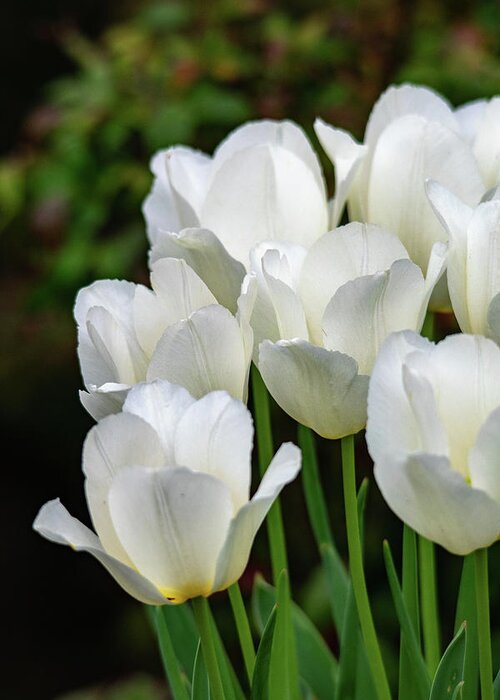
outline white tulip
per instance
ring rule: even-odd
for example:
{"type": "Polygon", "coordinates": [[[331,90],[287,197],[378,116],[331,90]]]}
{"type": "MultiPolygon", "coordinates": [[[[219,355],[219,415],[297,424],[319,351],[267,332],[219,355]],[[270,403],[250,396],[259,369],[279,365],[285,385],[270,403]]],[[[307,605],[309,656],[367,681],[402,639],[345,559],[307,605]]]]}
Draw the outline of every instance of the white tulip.
{"type": "Polygon", "coordinates": [[[474,208],[468,206],[445,188],[433,181],[427,183],[428,196],[449,237],[448,278],[448,286],[452,306],[462,331],[488,336],[500,343],[500,192],[491,192],[492,198],[482,202],[474,208]]]}
{"type": "Polygon", "coordinates": [[[129,392],[122,413],[106,417],[91,430],[84,445],[83,460],[87,501],[97,535],[69,514],[57,498],[43,506],[34,523],[35,530],[52,541],[70,545],[75,551],[87,551],[97,558],[128,593],[143,602],[157,605],[181,603],[190,597],[205,596],[228,587],[241,576],[246,566],[254,537],[269,509],[284,485],[294,479],[300,468],[300,450],[290,443],[283,444],[272,461],[256,493],[249,501],[253,428],[251,415],[244,405],[224,392],[214,392],[197,401],[183,388],[161,380],[138,385],[129,392]]]}
{"type": "MultiPolygon", "coordinates": [[[[210,280],[203,277],[214,293],[211,281],[217,282],[216,266],[222,264],[228,268],[233,277],[241,273],[241,264],[248,269],[250,250],[263,240],[285,240],[308,247],[328,229],[328,205],[322,171],[316,155],[303,131],[291,121],[267,121],[250,122],[234,131],[219,146],[212,157],[184,147],[176,147],[157,153],[152,162],[152,170],[156,177],[143,209],[153,250],[153,256],[157,258],[164,246],[172,256],[174,247],[183,258],[183,250],[191,257],[193,248],[210,253],[203,267],[209,266],[208,272],[195,267],[199,274],[209,274],[210,280]],[[198,234],[192,229],[209,229],[198,234]],[[216,240],[222,244],[216,249],[216,240]]],[[[221,303],[227,302],[215,294],[221,303]]]]}
{"type": "Polygon", "coordinates": [[[466,124],[466,114],[460,110],[455,112],[443,98],[428,88],[409,85],[402,85],[385,91],[374,106],[367,125],[363,147],[352,140],[349,149],[350,158],[346,158],[346,133],[317,120],[315,127],[320,142],[335,166],[338,192],[341,199],[336,207],[341,209],[347,196],[351,218],[382,226],[398,235],[412,258],[426,274],[432,248],[435,242],[446,240],[446,235],[436,218],[426,198],[424,183],[428,177],[440,182],[471,206],[478,203],[484,191],[495,184],[498,177],[500,147],[498,110],[500,100],[492,101],[484,110],[484,117],[475,139],[471,135],[475,125],[466,124]]]}
{"type": "Polygon", "coordinates": [[[492,341],[481,336],[452,335],[436,345],[410,331],[391,335],[382,346],[371,377],[368,399],[368,419],[366,437],[370,453],[375,463],[375,477],[386,502],[402,520],[419,533],[456,554],[465,555],[478,548],[487,547],[500,536],[500,348],[492,341]]]}
{"type": "Polygon", "coordinates": [[[97,419],[120,410],[124,399],[131,386],[141,381],[162,378],[184,386],[197,398],[215,389],[224,389],[236,398],[246,401],[249,369],[252,354],[253,336],[249,321],[253,299],[251,287],[239,299],[236,317],[218,303],[206,285],[182,259],[163,258],[152,265],[151,282],[153,290],[129,282],[113,280],[98,281],[79,292],[75,306],[75,316],[78,326],[78,354],[86,391],[81,393],[82,402],[91,415],[97,419]]]}
{"type": "Polygon", "coordinates": [[[376,226],[352,223],[324,235],[307,251],[297,246],[282,243],[276,248],[272,243],[261,245],[252,254],[253,274],[258,290],[251,320],[256,345],[255,358],[268,389],[279,405],[295,419],[327,438],[338,438],[358,431],[365,425],[368,379],[381,343],[390,332],[409,328],[420,331],[431,293],[444,268],[446,245],[439,243],[434,247],[426,280],[417,265],[410,260],[399,238],[376,226]]]}

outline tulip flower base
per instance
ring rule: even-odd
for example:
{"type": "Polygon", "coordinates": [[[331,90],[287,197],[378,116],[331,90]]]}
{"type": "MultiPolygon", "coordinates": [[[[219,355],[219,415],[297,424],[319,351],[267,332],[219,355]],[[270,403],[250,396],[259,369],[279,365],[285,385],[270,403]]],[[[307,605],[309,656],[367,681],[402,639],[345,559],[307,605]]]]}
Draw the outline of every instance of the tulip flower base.
{"type": "Polygon", "coordinates": [[[92,554],[128,594],[149,607],[171,698],[181,700],[481,700],[500,699],[499,659],[492,656],[489,583],[488,554],[500,534],[500,97],[452,108],[444,98],[424,86],[402,85],[388,88],[373,107],[362,142],[318,118],[314,133],[335,169],[335,194],[330,199],[318,155],[302,128],[290,121],[261,120],[232,131],[211,156],[181,145],[160,150],[151,160],[154,182],[143,208],[149,244],[150,286],[119,280],[99,280],[79,291],[74,309],[83,386],[81,403],[95,421],[83,444],[83,476],[92,529],[72,517],[57,498],[43,505],[33,528],[50,541],[92,554]],[[384,612],[401,631],[396,649],[375,601],[363,550],[373,514],[366,506],[369,482],[376,488],[402,527],[401,572],[389,541],[376,543],[387,573],[386,592],[394,604],[384,612]],[[313,538],[325,605],[314,622],[301,605],[297,526],[313,538]],[[269,579],[256,575],[252,593],[238,584],[251,558],[253,541],[266,520],[270,557],[259,560],[269,579]],[[439,595],[443,581],[435,560],[451,555],[465,558],[453,600],[439,595]],[[234,621],[234,645],[210,608],[210,596],[221,593],[234,621]],[[460,332],[439,339],[432,311],[453,314],[460,332]],[[292,511],[287,490],[301,470],[305,509],[292,511]],[[365,440],[372,462],[363,481],[354,460],[355,444],[365,440]],[[326,455],[333,441],[340,441],[342,465],[318,459],[318,440],[326,455]],[[287,441],[275,451],[274,438],[285,424],[298,435],[299,448],[287,441]],[[343,489],[344,510],[331,508],[327,495],[343,489]],[[270,396],[277,404],[276,427],[271,422],[270,396]],[[454,634],[447,622],[456,609],[454,634]]]}

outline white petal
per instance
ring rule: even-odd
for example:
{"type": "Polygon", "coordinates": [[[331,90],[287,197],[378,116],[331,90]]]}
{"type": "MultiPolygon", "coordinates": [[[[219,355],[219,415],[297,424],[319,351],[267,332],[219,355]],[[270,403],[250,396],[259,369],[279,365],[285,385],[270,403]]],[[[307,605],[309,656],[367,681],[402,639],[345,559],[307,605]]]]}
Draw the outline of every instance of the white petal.
{"type": "Polygon", "coordinates": [[[151,251],[151,263],[154,264],[157,260],[167,257],[179,258],[185,260],[189,265],[205,283],[214,295],[219,303],[225,306],[232,312],[236,312],[236,303],[245,271],[243,265],[232,257],[229,254],[217,237],[210,230],[198,228],[183,229],[178,234],[165,231],[160,232],[151,251]]]}
{"type": "Polygon", "coordinates": [[[176,196],[172,189],[167,175],[166,164],[167,149],[157,152],[151,160],[150,167],[155,177],[152,188],[145,200],[142,209],[147,227],[147,234],[151,244],[154,244],[161,230],[169,230],[176,231],[182,228],[182,223],[179,217],[176,201],[176,196]]]}
{"type": "MultiPolygon", "coordinates": [[[[163,380],[157,380],[151,382],[139,384],[132,388],[123,406],[123,411],[138,416],[153,428],[161,445],[164,457],[163,462],[176,464],[174,447],[175,433],[179,421],[185,412],[196,401],[186,389],[182,387],[163,380]]],[[[149,467],[149,463],[134,461],[127,464],[145,465],[149,467]]]]}
{"type": "Polygon", "coordinates": [[[465,333],[472,330],[470,322],[466,296],[467,280],[467,230],[474,210],[463,202],[446,188],[434,181],[427,181],[426,190],[430,203],[442,226],[449,236],[449,243],[447,267],[447,280],[449,293],[452,305],[460,327],[465,333]]]}
{"type": "Polygon", "coordinates": [[[33,525],[35,530],[50,541],[71,546],[76,551],[86,551],[93,555],[108,571],[125,591],[143,603],[155,605],[161,605],[167,602],[153,584],[137,572],[111,556],[104,550],[98,538],[83,524],[71,516],[58,499],[45,503],[41,509],[33,525]]]}
{"type": "Polygon", "coordinates": [[[406,523],[420,534],[444,547],[454,554],[465,555],[479,548],[486,547],[493,543],[500,535],[500,506],[483,491],[470,487],[458,472],[451,468],[447,458],[420,453],[408,456],[404,459],[387,453],[383,460],[375,464],[375,478],[385,499],[394,512],[406,523]]]}
{"type": "Polygon", "coordinates": [[[492,300],[500,291],[500,200],[494,200],[481,204],[476,208],[469,223],[467,243],[467,262],[466,295],[470,322],[472,332],[485,335],[488,331],[488,309],[492,300]]]}
{"type": "Polygon", "coordinates": [[[178,422],[175,437],[175,463],[185,466],[192,470],[211,474],[223,482],[231,492],[235,511],[241,507],[248,501],[251,475],[251,456],[253,441],[253,421],[250,413],[244,404],[232,398],[225,392],[218,391],[208,394],[188,408],[178,422]]]}
{"type": "Polygon", "coordinates": [[[85,384],[91,384],[99,386],[110,380],[110,369],[88,335],[87,326],[88,315],[91,308],[96,307],[101,307],[107,310],[128,337],[133,333],[133,326],[131,312],[131,307],[136,288],[135,284],[126,281],[110,280],[100,280],[80,290],[77,295],[74,308],[74,316],[78,326],[78,338],[79,342],[78,351],[82,374],[85,384]]]}
{"type": "Polygon", "coordinates": [[[468,142],[472,145],[476,137],[481,119],[487,104],[487,100],[480,99],[462,105],[456,109],[454,113],[456,118],[457,119],[462,133],[468,142]]]}
{"type": "Polygon", "coordinates": [[[175,258],[162,258],[152,264],[151,282],[155,295],[151,294],[148,289],[146,294],[136,295],[134,299],[134,320],[137,336],[142,347],[150,357],[153,353],[156,345],[166,328],[189,316],[192,312],[211,304],[217,303],[215,298],[206,285],[184,260],[175,258]]]}
{"type": "Polygon", "coordinates": [[[281,121],[261,120],[247,123],[233,131],[217,148],[214,155],[214,170],[218,168],[236,153],[247,148],[267,144],[279,146],[293,153],[307,165],[314,176],[320,188],[324,189],[324,183],[320,163],[304,131],[296,124],[287,120],[281,121]]]}
{"type": "Polygon", "coordinates": [[[500,177],[500,97],[494,97],[487,104],[482,115],[474,145],[474,153],[478,161],[480,169],[486,189],[494,187],[499,183],[500,177]]]}
{"type": "Polygon", "coordinates": [[[158,343],[150,363],[147,376],[148,381],[158,378],[166,379],[171,382],[185,387],[193,397],[199,398],[209,392],[220,389],[226,390],[235,398],[241,399],[246,396],[249,359],[239,323],[224,306],[213,305],[197,311],[188,319],[172,326],[166,331],[158,343]]]}
{"type": "Polygon", "coordinates": [[[164,464],[165,458],[158,436],[152,428],[140,418],[126,413],[107,416],[90,431],[85,441],[83,451],[83,470],[86,477],[85,490],[93,525],[106,551],[116,558],[132,566],[117,537],[109,515],[108,502],[108,493],[113,479],[121,468],[138,465],[152,467],[158,467],[164,464]]]}
{"type": "Polygon", "coordinates": [[[122,326],[108,310],[102,307],[92,307],[87,314],[87,333],[94,347],[108,371],[106,383],[134,384],[144,378],[147,362],[143,351],[138,342],[134,331],[130,331],[127,327],[122,326]]]}
{"type": "Polygon", "coordinates": [[[330,224],[333,228],[338,224],[352,184],[357,171],[367,152],[367,147],[356,142],[349,133],[341,129],[335,128],[327,124],[320,119],[316,119],[314,127],[317,136],[323,148],[334,165],[335,171],[335,196],[333,202],[330,224]]]}
{"type": "Polygon", "coordinates": [[[284,486],[295,478],[300,468],[301,462],[301,454],[299,449],[291,443],[285,443],[279,449],[268,468],[260,486],[251,501],[241,509],[231,523],[228,535],[217,562],[217,568],[213,590],[223,590],[240,578],[247,564],[252,544],[258,530],[273,503],[278,496],[284,486]]]}
{"type": "Polygon", "coordinates": [[[316,343],[322,344],[321,321],[327,305],[337,290],[348,281],[388,269],[396,259],[408,258],[408,254],[397,237],[379,227],[353,222],[323,235],[310,249],[304,262],[299,290],[304,307],[311,335],[316,343]]]}
{"type": "MultiPolygon", "coordinates": [[[[211,158],[203,153],[184,146],[170,148],[166,153],[165,163],[169,181],[175,196],[176,205],[180,221],[183,223],[182,228],[198,225],[199,215],[207,189],[210,178],[212,163],[211,158]]],[[[169,230],[164,226],[162,230],[169,230]]]]}
{"type": "Polygon", "coordinates": [[[224,543],[233,514],[233,510],[230,493],[223,483],[209,475],[180,468],[153,470],[132,468],[120,472],[113,482],[109,495],[111,517],[120,540],[138,570],[154,583],[166,597],[180,603],[187,598],[209,594],[212,590],[216,561],[224,543]]]}
{"type": "Polygon", "coordinates": [[[439,122],[444,126],[452,130],[458,130],[459,126],[448,102],[441,96],[427,87],[405,84],[398,86],[391,86],[383,93],[375,104],[369,118],[365,134],[365,143],[373,146],[388,124],[405,115],[419,115],[430,121],[439,122]]]}
{"type": "Polygon", "coordinates": [[[354,359],[339,352],[329,351],[302,340],[273,342],[265,341],[260,345],[259,360],[259,369],[270,393],[284,411],[297,421],[311,428],[324,437],[334,439],[357,432],[363,427],[366,421],[366,398],[368,387],[368,377],[358,374],[358,367],[354,359]]]}
{"type": "Polygon", "coordinates": [[[371,164],[367,215],[370,222],[384,226],[398,235],[405,245],[412,260],[426,271],[432,246],[437,240],[446,240],[446,235],[428,203],[425,193],[424,184],[427,178],[435,179],[447,187],[467,203],[474,204],[479,201],[484,188],[470,147],[454,133],[437,122],[431,122],[419,116],[408,115],[393,122],[385,129],[378,140],[371,164]]]}
{"type": "Polygon", "coordinates": [[[409,367],[428,379],[433,387],[440,418],[449,438],[449,453],[451,464],[468,479],[468,455],[476,440],[478,432],[489,415],[500,403],[500,384],[490,378],[500,376],[500,348],[492,341],[479,336],[457,334],[448,337],[433,348],[429,355],[415,354],[408,357],[405,362],[409,367]]]}
{"type": "Polygon", "coordinates": [[[97,421],[108,415],[118,413],[122,410],[123,404],[131,385],[114,383],[107,383],[97,387],[89,387],[89,392],[81,391],[79,393],[80,401],[89,414],[97,421]]]}
{"type": "Polygon", "coordinates": [[[447,457],[449,452],[447,435],[438,412],[436,399],[433,388],[428,378],[417,372],[407,365],[403,364],[402,371],[403,384],[407,399],[412,411],[418,433],[418,441],[419,451],[447,457]]]}
{"type": "Polygon", "coordinates": [[[408,260],[397,260],[388,271],[355,279],[339,288],[326,308],[322,321],[325,347],[331,350],[337,350],[353,357],[357,361],[360,374],[370,374],[381,344],[390,333],[406,329],[419,330],[423,319],[421,311],[425,295],[425,284],[420,268],[408,260]]]}
{"type": "Polygon", "coordinates": [[[369,452],[375,462],[382,461],[386,454],[393,454],[400,451],[409,452],[421,449],[419,427],[407,395],[403,382],[403,365],[408,355],[416,351],[428,353],[433,346],[428,340],[411,331],[403,331],[389,336],[382,345],[372,372],[368,395],[368,417],[366,435],[369,452]]]}
{"type": "Polygon", "coordinates": [[[261,145],[238,151],[222,164],[215,174],[202,209],[201,220],[203,225],[213,230],[231,255],[248,267],[250,248],[264,240],[284,239],[307,247],[327,229],[327,205],[324,191],[320,188],[314,175],[306,164],[293,153],[280,146],[270,145],[261,145]]]}
{"type": "Polygon", "coordinates": [[[500,408],[496,408],[489,416],[479,431],[476,442],[469,454],[469,468],[472,486],[485,492],[500,505],[500,408]]]}

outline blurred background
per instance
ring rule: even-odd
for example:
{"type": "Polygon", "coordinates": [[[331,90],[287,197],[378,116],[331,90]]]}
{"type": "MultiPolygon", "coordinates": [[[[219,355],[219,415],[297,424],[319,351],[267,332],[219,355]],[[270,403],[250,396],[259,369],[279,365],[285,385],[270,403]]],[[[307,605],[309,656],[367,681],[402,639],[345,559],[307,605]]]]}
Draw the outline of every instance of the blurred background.
{"type": "MultiPolygon", "coordinates": [[[[0,382],[0,419],[4,436],[4,472],[1,509],[3,586],[0,615],[5,643],[1,676],[2,697],[14,700],[159,700],[167,697],[161,683],[161,669],[143,608],[127,597],[96,562],[46,542],[31,532],[31,523],[42,502],[59,495],[72,513],[87,522],[80,468],[81,443],[92,422],[78,401],[79,375],[72,307],[76,289],[104,276],[147,282],[146,241],[140,205],[152,182],[147,163],[156,149],[183,142],[210,152],[231,128],[250,118],[294,118],[311,135],[316,115],[361,137],[367,116],[378,94],[391,82],[418,81],[436,88],[455,104],[500,93],[500,12],[497,0],[360,0],[210,0],[117,1],[109,0],[5,0],[0,6],[0,47],[2,122],[0,133],[0,382]]],[[[294,485],[284,500],[295,594],[335,649],[336,639],[328,624],[325,597],[299,486],[294,485]]],[[[381,561],[381,539],[389,537],[397,553],[401,528],[372,487],[369,498],[367,556],[370,588],[390,667],[397,649],[397,627],[381,561]]],[[[320,442],[324,476],[340,548],[345,553],[337,447],[320,442]]],[[[439,552],[439,564],[445,640],[450,640],[460,560],[439,552]]],[[[255,570],[267,571],[267,541],[261,533],[242,587],[249,592],[255,570]]],[[[235,636],[223,594],[213,600],[231,653],[235,636]]],[[[275,410],[277,441],[295,438],[294,426],[275,410]]],[[[499,622],[500,576],[491,576],[493,621],[499,622]]],[[[370,474],[370,463],[359,441],[360,473],[370,474]]],[[[491,566],[498,574],[500,559],[494,547],[491,566]]],[[[495,666],[500,665],[499,640],[495,638],[495,666]]],[[[330,188],[333,180],[331,168],[323,161],[330,188]]]]}

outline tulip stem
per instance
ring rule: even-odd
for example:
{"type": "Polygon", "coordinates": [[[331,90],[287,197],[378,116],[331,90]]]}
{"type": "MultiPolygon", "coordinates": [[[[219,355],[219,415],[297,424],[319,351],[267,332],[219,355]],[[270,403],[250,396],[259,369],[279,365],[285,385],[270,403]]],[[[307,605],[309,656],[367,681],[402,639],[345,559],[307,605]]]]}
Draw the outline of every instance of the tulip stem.
{"type": "Polygon", "coordinates": [[[210,614],[209,605],[207,599],[201,596],[192,599],[192,605],[195,619],[200,636],[201,646],[210,685],[211,697],[215,700],[225,700],[225,697],[213,639],[211,631],[210,614]]]}
{"type": "Polygon", "coordinates": [[[488,549],[480,549],[475,551],[474,555],[475,563],[475,575],[476,597],[479,656],[479,661],[481,692],[481,696],[482,700],[494,700],[490,624],[488,578],[488,549]]]}
{"type": "Polygon", "coordinates": [[[235,583],[228,588],[229,597],[236,625],[245,667],[250,685],[251,687],[255,663],[255,649],[254,645],[247,613],[238,583],[235,583]]]}
{"type": "Polygon", "coordinates": [[[159,645],[164,668],[174,700],[189,700],[189,696],[182,678],[178,662],[170,635],[161,607],[157,607],[151,610],[151,611],[159,645]]]}
{"type": "Polygon", "coordinates": [[[440,644],[439,615],[437,594],[435,550],[433,542],[419,535],[419,550],[418,554],[420,581],[422,628],[425,658],[431,678],[433,677],[440,660],[440,644]]]}
{"type": "MultiPolygon", "coordinates": [[[[254,415],[256,427],[259,466],[260,476],[264,475],[273,457],[274,451],[270,411],[269,397],[266,387],[256,366],[252,364],[252,380],[254,415]]],[[[267,516],[267,524],[273,579],[274,585],[277,586],[280,573],[284,569],[288,569],[285,539],[280,501],[276,499],[267,516]]]]}
{"type": "Polygon", "coordinates": [[[343,437],[341,442],[344,495],[350,570],[353,589],[362,633],[378,700],[391,700],[391,694],[377,637],[369,601],[363,565],[363,557],[359,526],[355,472],[354,436],[343,437]]]}

